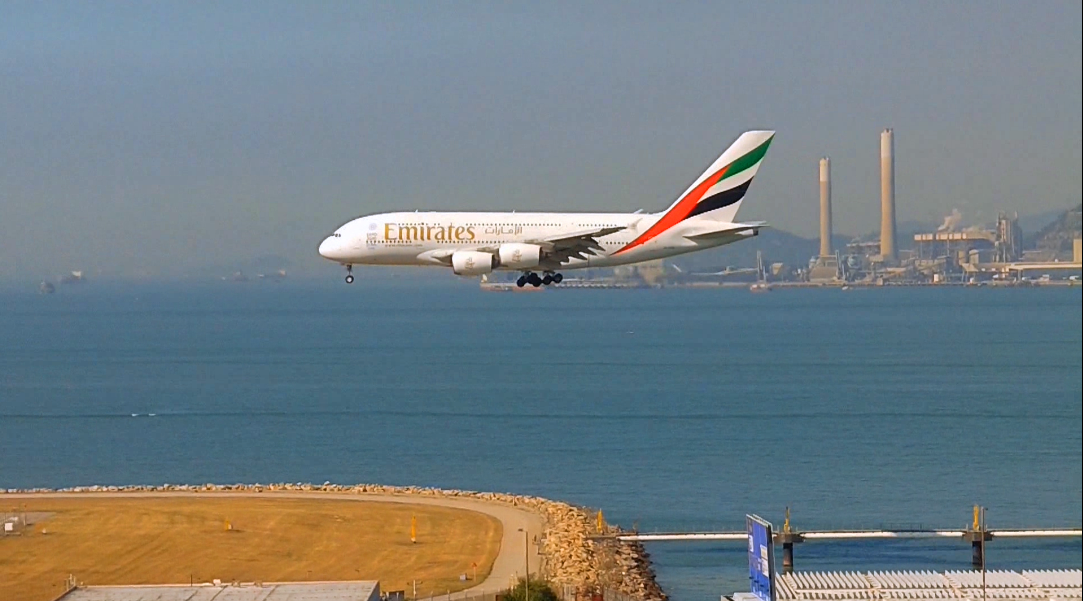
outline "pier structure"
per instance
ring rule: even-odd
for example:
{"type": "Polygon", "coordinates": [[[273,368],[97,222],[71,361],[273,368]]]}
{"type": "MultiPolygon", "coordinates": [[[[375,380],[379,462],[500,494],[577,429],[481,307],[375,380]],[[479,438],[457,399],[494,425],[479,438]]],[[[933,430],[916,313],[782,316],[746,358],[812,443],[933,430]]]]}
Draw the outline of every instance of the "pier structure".
{"type": "Polygon", "coordinates": [[[972,551],[972,566],[976,569],[985,569],[985,555],[984,550],[986,542],[992,539],[992,535],[986,527],[985,520],[985,508],[975,504],[972,524],[970,528],[964,532],[963,538],[971,543],[972,551]]]}
{"type": "MultiPolygon", "coordinates": [[[[785,521],[781,530],[773,533],[773,543],[783,546],[783,572],[790,573],[794,570],[794,545],[813,540],[908,539],[948,538],[962,539],[972,545],[972,565],[975,570],[985,569],[985,543],[998,538],[1083,538],[1083,529],[1077,528],[1042,529],[988,529],[985,520],[985,507],[975,506],[973,522],[965,529],[834,530],[812,531],[798,531],[791,526],[789,509],[787,507],[785,521]]],[[[594,538],[616,538],[623,541],[650,542],[674,541],[743,541],[748,539],[747,531],[723,531],[719,532],[662,532],[654,533],[630,532],[603,533],[594,538]]]]}
{"type": "MultiPolygon", "coordinates": [[[[799,533],[804,542],[812,540],[896,539],[945,538],[962,538],[970,530],[833,530],[831,531],[808,531],[799,533]]],[[[723,531],[719,532],[683,532],[631,533],[609,535],[607,537],[630,541],[650,542],[667,541],[741,541],[747,540],[747,533],[740,531],[723,531]]],[[[987,535],[990,540],[994,538],[1066,538],[1083,536],[1083,530],[1076,528],[1064,529],[1018,529],[988,530],[987,535]]]]}
{"type": "Polygon", "coordinates": [[[776,543],[782,544],[783,550],[783,572],[788,573],[793,572],[794,562],[794,544],[804,542],[804,536],[800,533],[792,530],[790,522],[790,512],[787,506],[784,524],[782,530],[775,535],[776,543]]]}

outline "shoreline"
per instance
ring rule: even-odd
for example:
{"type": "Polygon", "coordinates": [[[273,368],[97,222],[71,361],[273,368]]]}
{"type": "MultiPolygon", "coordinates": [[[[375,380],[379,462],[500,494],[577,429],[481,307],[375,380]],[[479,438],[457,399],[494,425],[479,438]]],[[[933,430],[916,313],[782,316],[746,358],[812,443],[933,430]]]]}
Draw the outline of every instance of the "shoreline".
{"type": "MultiPolygon", "coordinates": [[[[873,282],[872,281],[835,281],[815,282],[793,281],[768,281],[765,287],[769,289],[865,289],[921,287],[928,288],[1073,288],[1083,286],[1079,281],[1061,280],[1041,281],[1037,280],[1017,281],[984,281],[975,283],[951,281],[942,282],[904,281],[873,282]]],[[[536,288],[530,287],[518,288],[514,282],[484,282],[479,285],[481,291],[512,292],[539,292],[549,290],[654,290],[677,289],[746,289],[758,283],[754,281],[734,281],[728,282],[706,281],[692,281],[676,283],[652,284],[641,282],[604,279],[592,280],[579,280],[569,279],[558,285],[536,288]]]]}
{"type": "MultiPolygon", "coordinates": [[[[541,518],[544,525],[538,551],[542,566],[531,571],[556,585],[575,589],[579,597],[609,589],[640,601],[668,601],[668,597],[657,584],[648,554],[640,543],[613,540],[599,541],[592,538],[597,529],[586,509],[563,502],[539,497],[506,493],[370,484],[343,485],[326,482],[322,484],[300,483],[239,484],[84,486],[57,488],[0,489],[0,499],[52,495],[90,495],[105,494],[134,496],[157,494],[184,496],[191,494],[242,494],[247,497],[285,493],[318,495],[322,493],[347,498],[354,496],[385,497],[432,502],[439,499],[470,501],[506,506],[533,513],[541,518]]],[[[466,592],[490,588],[489,579],[466,592]]],[[[608,526],[610,530],[621,531],[618,527],[608,526]]],[[[497,583],[501,589],[507,587],[502,583],[497,583]]]]}

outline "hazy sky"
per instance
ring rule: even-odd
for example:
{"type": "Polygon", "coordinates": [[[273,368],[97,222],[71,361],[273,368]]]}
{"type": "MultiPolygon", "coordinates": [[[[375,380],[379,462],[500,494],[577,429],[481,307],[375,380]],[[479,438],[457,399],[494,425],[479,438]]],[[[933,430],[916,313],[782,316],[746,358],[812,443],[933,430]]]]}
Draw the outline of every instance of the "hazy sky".
{"type": "Polygon", "coordinates": [[[120,273],[176,274],[206,264],[229,264],[272,252],[314,267],[319,239],[351,216],[394,209],[655,210],[665,208],[742,130],[768,127],[779,132],[740,215],[811,237],[817,234],[817,159],[832,156],[836,232],[862,233],[879,227],[879,132],[890,125],[896,133],[898,219],[937,220],[956,206],[967,220],[990,218],[999,208],[1031,213],[1078,204],[1081,193],[1081,7],[1079,1],[855,2],[591,2],[587,3],[421,2],[217,2],[211,3],[5,2],[0,5],[0,277],[43,277],[74,268],[120,273]]]}

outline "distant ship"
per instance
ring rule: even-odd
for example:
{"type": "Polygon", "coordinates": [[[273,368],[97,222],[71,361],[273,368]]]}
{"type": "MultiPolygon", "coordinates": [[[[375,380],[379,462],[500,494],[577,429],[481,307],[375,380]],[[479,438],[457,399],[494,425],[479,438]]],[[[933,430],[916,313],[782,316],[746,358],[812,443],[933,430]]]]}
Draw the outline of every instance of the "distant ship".
{"type": "Polygon", "coordinates": [[[46,281],[42,281],[39,286],[39,294],[51,294],[55,292],[55,287],[51,283],[46,281]]]}
{"type": "Polygon", "coordinates": [[[70,274],[65,275],[60,278],[60,284],[70,284],[83,282],[84,280],[83,271],[71,271],[70,274]]]}
{"type": "Polygon", "coordinates": [[[283,269],[281,269],[272,274],[267,274],[261,273],[257,276],[259,280],[270,280],[276,282],[283,281],[286,277],[286,271],[283,269]]]}

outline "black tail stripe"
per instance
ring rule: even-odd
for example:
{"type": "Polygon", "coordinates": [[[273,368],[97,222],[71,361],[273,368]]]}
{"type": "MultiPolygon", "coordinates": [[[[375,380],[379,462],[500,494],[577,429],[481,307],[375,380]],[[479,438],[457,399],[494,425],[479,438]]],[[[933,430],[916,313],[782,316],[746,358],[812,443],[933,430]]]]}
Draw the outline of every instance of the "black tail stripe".
{"type": "Polygon", "coordinates": [[[701,200],[689,214],[686,219],[711,211],[729,206],[741,200],[746,193],[752,181],[751,179],[733,188],[720,192],[717,194],[701,200]]]}

